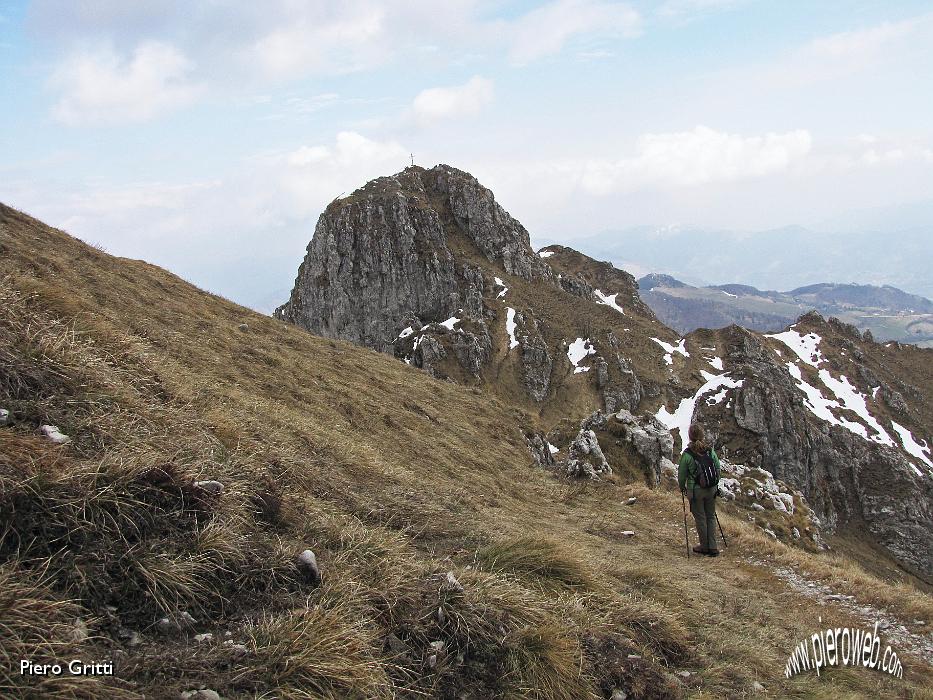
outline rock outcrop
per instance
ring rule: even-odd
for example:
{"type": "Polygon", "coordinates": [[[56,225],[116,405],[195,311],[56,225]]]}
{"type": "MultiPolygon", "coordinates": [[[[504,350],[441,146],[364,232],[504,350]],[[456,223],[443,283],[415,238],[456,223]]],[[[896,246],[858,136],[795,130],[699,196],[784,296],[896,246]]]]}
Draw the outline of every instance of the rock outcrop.
{"type": "Polygon", "coordinates": [[[443,164],[427,170],[413,166],[394,176],[376,179],[345,198],[333,202],[320,217],[289,301],[273,314],[323,336],[343,339],[392,353],[406,318],[413,315],[427,322],[442,322],[458,313],[478,320],[487,316],[483,301],[488,281],[477,261],[483,260],[501,265],[505,272],[527,279],[552,277],[551,269],[531,251],[528,232],[496,202],[492,193],[469,174],[443,164]]]}

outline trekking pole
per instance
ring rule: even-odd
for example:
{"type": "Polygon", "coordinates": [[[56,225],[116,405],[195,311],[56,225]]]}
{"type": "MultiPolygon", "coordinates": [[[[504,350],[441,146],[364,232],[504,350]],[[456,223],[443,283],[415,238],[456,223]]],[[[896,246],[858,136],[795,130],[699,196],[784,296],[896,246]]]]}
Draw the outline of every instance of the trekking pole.
{"type": "Polygon", "coordinates": [[[723,542],[724,547],[728,547],[726,539],[718,517],[718,512],[716,515],[716,519],[723,542]]]}
{"type": "Polygon", "coordinates": [[[687,523],[686,510],[685,493],[682,489],[682,498],[684,517],[684,524],[685,536],[687,552],[687,558],[690,559],[690,550],[688,530],[687,523]]]}

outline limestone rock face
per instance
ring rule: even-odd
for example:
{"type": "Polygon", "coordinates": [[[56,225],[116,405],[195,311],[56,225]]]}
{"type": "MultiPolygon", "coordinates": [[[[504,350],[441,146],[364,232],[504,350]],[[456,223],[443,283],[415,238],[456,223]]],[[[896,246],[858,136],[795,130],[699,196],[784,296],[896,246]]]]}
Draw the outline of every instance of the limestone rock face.
{"type": "Polygon", "coordinates": [[[607,429],[612,433],[626,442],[643,462],[646,474],[655,485],[660,483],[664,462],[672,459],[673,439],[669,430],[655,418],[647,415],[636,418],[629,410],[621,409],[606,422],[607,429]]]}
{"type": "Polygon", "coordinates": [[[274,315],[323,336],[342,339],[392,353],[404,319],[414,315],[426,322],[442,322],[456,315],[482,320],[486,313],[483,302],[485,281],[481,269],[469,260],[477,253],[488,261],[500,263],[506,272],[526,278],[553,276],[549,267],[532,253],[528,232],[496,202],[491,192],[469,174],[442,164],[427,171],[413,166],[392,177],[378,178],[345,198],[332,202],[320,217],[288,302],[276,310],[274,315]]]}
{"type": "Polygon", "coordinates": [[[454,223],[481,252],[489,261],[500,261],[506,273],[528,279],[550,275],[550,270],[532,251],[528,231],[495,201],[493,193],[468,174],[448,166],[440,165],[424,172],[421,178],[426,192],[439,205],[437,209],[449,211],[454,223]]]}
{"type": "Polygon", "coordinates": [[[520,340],[523,385],[528,395],[536,402],[541,402],[547,397],[550,386],[551,376],[553,369],[553,359],[546,342],[540,333],[537,322],[534,318],[523,314],[516,314],[516,318],[518,330],[517,334],[520,340]]]}
{"type": "Polygon", "coordinates": [[[595,433],[592,429],[582,428],[570,446],[570,453],[566,463],[566,471],[569,476],[596,479],[603,475],[611,474],[612,470],[603,453],[595,433]]]}

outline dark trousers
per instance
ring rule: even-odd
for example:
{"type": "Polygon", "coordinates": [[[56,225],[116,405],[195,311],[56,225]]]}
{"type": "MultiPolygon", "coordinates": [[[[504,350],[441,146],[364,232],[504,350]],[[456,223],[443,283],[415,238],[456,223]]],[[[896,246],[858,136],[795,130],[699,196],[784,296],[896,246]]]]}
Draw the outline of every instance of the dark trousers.
{"type": "Polygon", "coordinates": [[[695,487],[692,492],[688,492],[691,512],[694,517],[700,545],[710,550],[718,550],[716,535],[717,524],[716,520],[715,501],[717,490],[716,485],[706,488],[695,487]]]}

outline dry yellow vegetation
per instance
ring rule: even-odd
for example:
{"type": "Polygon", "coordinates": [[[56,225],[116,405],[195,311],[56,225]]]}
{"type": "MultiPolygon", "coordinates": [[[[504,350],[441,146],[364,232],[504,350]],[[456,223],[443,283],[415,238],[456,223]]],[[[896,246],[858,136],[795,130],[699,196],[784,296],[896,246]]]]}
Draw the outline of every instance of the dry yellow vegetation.
{"type": "Polygon", "coordinates": [[[181,691],[207,686],[226,698],[608,698],[617,687],[633,698],[858,697],[929,697],[933,668],[905,653],[903,681],[865,670],[836,670],[784,680],[784,663],[794,644],[822,627],[853,623],[844,611],[801,595],[774,574],[773,566],[786,566],[904,619],[933,625],[933,600],[928,594],[872,576],[844,557],[803,552],[767,538],[739,517],[722,517],[730,546],[719,559],[685,558],[680,494],[615,480],[575,485],[533,466],[521,431],[534,418],[479,389],[439,381],[388,356],[309,334],[209,294],[150,264],[113,257],[0,205],[0,406],[11,411],[13,424],[0,429],[0,694],[4,697],[177,697],[181,691]],[[114,677],[25,677],[17,672],[20,657],[43,662],[73,658],[114,660],[114,677]],[[303,578],[294,558],[310,547],[323,573],[320,585],[303,578]],[[41,424],[55,424],[72,442],[56,446],[37,431],[41,424]],[[205,479],[223,483],[221,494],[195,483],[205,479]]]}

